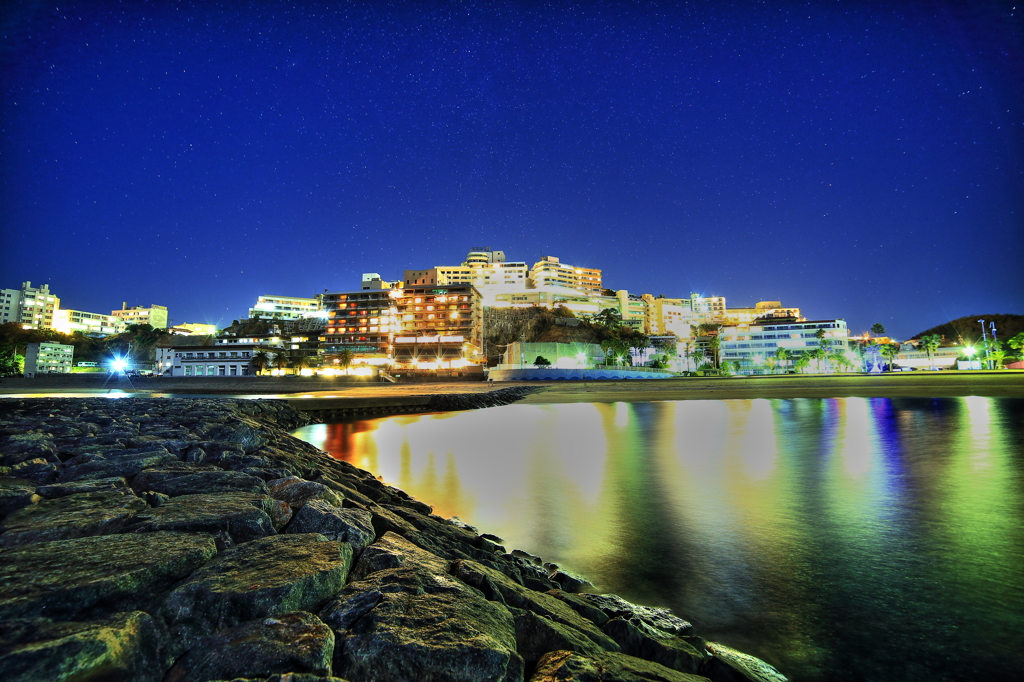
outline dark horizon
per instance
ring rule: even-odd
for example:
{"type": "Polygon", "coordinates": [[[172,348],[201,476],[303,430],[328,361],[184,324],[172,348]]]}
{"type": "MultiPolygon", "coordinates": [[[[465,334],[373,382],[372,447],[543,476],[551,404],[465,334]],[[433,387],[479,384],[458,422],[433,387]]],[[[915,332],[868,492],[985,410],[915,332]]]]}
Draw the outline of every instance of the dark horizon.
{"type": "Polygon", "coordinates": [[[99,1],[53,6],[24,2],[9,7],[3,26],[2,251],[0,289],[47,282],[66,308],[103,313],[128,305],[166,305],[174,322],[231,323],[264,295],[303,296],[357,288],[363,271],[398,280],[402,270],[460,263],[472,246],[487,245],[530,263],[545,255],[604,271],[605,287],[668,296],[723,295],[732,308],[772,299],[801,309],[809,319],[845,318],[854,333],[880,322],[899,339],[965,315],[1024,312],[1024,133],[1024,39],[1019,10],[1008,2],[790,3],[719,2],[700,5],[612,2],[589,8],[563,3],[348,3],[342,6],[276,2],[156,5],[99,1]]]}

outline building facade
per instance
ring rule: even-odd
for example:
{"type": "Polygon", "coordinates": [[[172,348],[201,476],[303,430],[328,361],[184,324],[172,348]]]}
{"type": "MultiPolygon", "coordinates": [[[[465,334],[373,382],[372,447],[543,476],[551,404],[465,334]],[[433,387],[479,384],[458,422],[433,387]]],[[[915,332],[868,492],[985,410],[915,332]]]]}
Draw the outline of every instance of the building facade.
{"type": "Polygon", "coordinates": [[[320,344],[325,364],[330,367],[343,351],[350,351],[353,361],[379,365],[387,362],[391,357],[393,337],[398,330],[396,300],[402,290],[384,289],[363,289],[356,291],[325,293],[322,297],[327,320],[320,344]]]}
{"type": "Polygon", "coordinates": [[[60,299],[50,292],[48,284],[44,284],[39,287],[32,287],[30,281],[25,281],[19,289],[5,289],[0,292],[0,323],[14,322],[21,324],[24,329],[54,329],[55,310],[59,309],[60,299]]]}
{"type": "Polygon", "coordinates": [[[284,352],[283,348],[261,344],[219,343],[213,345],[161,347],[157,349],[157,366],[159,372],[174,377],[245,377],[256,375],[251,361],[257,352],[264,351],[272,358],[278,353],[284,352]]]}
{"type": "Polygon", "coordinates": [[[74,347],[70,345],[54,343],[32,343],[27,345],[26,351],[24,372],[25,376],[31,378],[39,374],[68,373],[72,371],[73,363],[74,347]]]}
{"type": "Polygon", "coordinates": [[[291,297],[268,295],[258,297],[256,305],[248,310],[248,319],[281,320],[300,320],[321,315],[322,307],[319,297],[311,298],[291,297]]]}
{"type": "Polygon", "coordinates": [[[530,279],[532,286],[537,288],[550,287],[560,287],[573,289],[593,295],[600,295],[602,291],[602,270],[598,269],[575,266],[561,262],[559,258],[551,256],[544,256],[530,268],[530,279]]]}
{"type": "Polygon", "coordinates": [[[108,336],[122,333],[125,329],[125,323],[117,316],[66,309],[57,309],[54,313],[54,330],[66,334],[79,333],[89,336],[97,337],[108,336]]]}
{"type": "Polygon", "coordinates": [[[812,321],[781,320],[777,323],[764,323],[723,327],[719,332],[721,360],[739,362],[739,373],[744,374],[768,374],[766,359],[775,355],[778,349],[786,349],[790,354],[790,363],[795,363],[801,356],[816,351],[825,342],[831,352],[846,355],[850,350],[847,323],[842,319],[812,321]],[[819,341],[818,334],[819,330],[825,335],[819,341]]]}
{"type": "Polygon", "coordinates": [[[169,319],[167,307],[153,304],[149,308],[138,306],[128,308],[127,302],[124,302],[121,310],[115,310],[111,312],[111,315],[119,319],[125,326],[133,324],[149,324],[155,329],[163,329],[167,328],[169,319]]]}
{"type": "Polygon", "coordinates": [[[780,301],[760,301],[752,308],[725,308],[724,322],[729,325],[752,324],[757,320],[777,318],[793,318],[797,320],[803,320],[800,308],[783,307],[780,301]]]}
{"type": "Polygon", "coordinates": [[[398,368],[454,368],[482,362],[482,306],[479,292],[472,285],[455,286],[430,286],[406,287],[395,299],[398,330],[395,335],[393,350],[394,365],[398,368]]]}

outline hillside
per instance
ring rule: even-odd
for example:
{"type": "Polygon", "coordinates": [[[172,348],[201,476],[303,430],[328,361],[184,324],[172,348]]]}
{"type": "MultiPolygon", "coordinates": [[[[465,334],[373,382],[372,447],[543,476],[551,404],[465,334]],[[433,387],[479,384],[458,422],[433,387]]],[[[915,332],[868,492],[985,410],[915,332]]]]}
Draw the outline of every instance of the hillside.
{"type": "Polygon", "coordinates": [[[961,317],[918,333],[911,338],[918,339],[925,335],[937,334],[943,337],[945,342],[952,343],[959,343],[959,338],[968,343],[976,343],[981,340],[981,325],[978,320],[985,319],[986,334],[988,333],[990,323],[995,322],[997,333],[997,338],[1001,341],[1005,341],[1024,331],[1024,315],[1008,314],[981,314],[961,317]]]}

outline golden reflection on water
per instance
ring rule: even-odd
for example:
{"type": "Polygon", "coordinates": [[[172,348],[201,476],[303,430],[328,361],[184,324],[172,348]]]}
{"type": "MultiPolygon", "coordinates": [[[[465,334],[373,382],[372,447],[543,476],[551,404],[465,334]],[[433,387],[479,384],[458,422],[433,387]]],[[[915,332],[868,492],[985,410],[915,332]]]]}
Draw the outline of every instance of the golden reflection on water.
{"type": "Polygon", "coordinates": [[[1024,650],[1024,579],[1020,576],[1024,552],[1021,434],[1009,427],[1024,402],[972,397],[933,401],[866,398],[528,405],[307,427],[298,435],[434,506],[436,514],[460,519],[505,538],[508,548],[519,547],[586,574],[602,588],[651,604],[668,605],[695,621],[703,632],[776,663],[795,680],[885,678],[886,671],[906,670],[906,648],[922,651],[918,669],[929,670],[961,646],[964,656],[997,666],[1024,650]],[[842,659],[847,675],[836,673],[842,659]]]}

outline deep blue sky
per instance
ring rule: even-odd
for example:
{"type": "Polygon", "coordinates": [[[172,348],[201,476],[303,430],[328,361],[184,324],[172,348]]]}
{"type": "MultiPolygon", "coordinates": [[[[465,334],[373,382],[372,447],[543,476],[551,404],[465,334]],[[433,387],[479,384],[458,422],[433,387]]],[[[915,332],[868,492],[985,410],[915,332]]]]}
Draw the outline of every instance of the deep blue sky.
{"type": "Polygon", "coordinates": [[[0,288],[48,282],[65,307],[106,313],[122,303],[168,305],[174,322],[231,322],[264,294],[305,295],[357,287],[362,271],[398,279],[402,269],[460,263],[469,247],[484,244],[531,263],[543,254],[604,271],[606,287],[671,296],[723,294],[732,307],[778,298],[813,318],[845,317],[855,331],[881,321],[899,338],[968,313],[1024,313],[1024,6],[997,1],[599,3],[475,2],[17,2],[5,1],[3,12],[0,288]]]}

